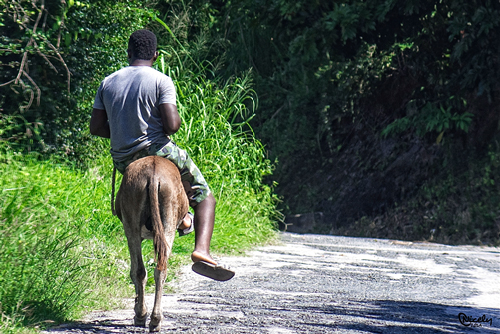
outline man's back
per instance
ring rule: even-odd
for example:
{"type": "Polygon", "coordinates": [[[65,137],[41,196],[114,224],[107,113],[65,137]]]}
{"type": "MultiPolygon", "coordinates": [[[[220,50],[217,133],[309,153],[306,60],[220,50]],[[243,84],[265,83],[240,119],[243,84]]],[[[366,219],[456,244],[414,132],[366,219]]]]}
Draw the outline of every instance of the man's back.
{"type": "Polygon", "coordinates": [[[111,134],[111,153],[114,161],[121,161],[133,154],[151,145],[151,143],[166,144],[169,140],[164,132],[158,106],[165,103],[176,104],[175,87],[171,79],[162,73],[148,66],[129,66],[112,74],[104,79],[97,93],[94,108],[106,110],[109,122],[111,134]]]}

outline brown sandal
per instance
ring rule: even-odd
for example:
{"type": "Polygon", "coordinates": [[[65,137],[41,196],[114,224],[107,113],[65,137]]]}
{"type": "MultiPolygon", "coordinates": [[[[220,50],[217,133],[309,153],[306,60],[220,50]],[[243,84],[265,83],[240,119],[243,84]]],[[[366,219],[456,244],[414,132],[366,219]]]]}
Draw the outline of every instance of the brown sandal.
{"type": "Polygon", "coordinates": [[[203,276],[219,281],[226,281],[234,277],[235,272],[231,270],[228,266],[217,264],[217,265],[203,261],[198,261],[200,262],[195,262],[192,266],[192,270],[197,273],[203,276]]]}

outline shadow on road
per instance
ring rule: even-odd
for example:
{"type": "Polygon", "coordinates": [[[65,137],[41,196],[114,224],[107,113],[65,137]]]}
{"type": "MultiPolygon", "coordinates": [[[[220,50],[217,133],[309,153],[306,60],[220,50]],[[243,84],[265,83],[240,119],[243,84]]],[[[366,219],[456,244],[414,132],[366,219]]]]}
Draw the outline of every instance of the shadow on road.
{"type": "Polygon", "coordinates": [[[491,309],[467,307],[460,307],[421,302],[403,302],[387,300],[377,300],[379,301],[355,302],[346,302],[344,306],[327,305],[314,307],[308,306],[300,309],[305,313],[319,313],[338,320],[329,325],[318,323],[305,322],[303,326],[326,330],[342,329],[353,332],[386,333],[451,333],[471,332],[473,328],[473,332],[490,333],[500,333],[500,323],[499,310],[491,309]]]}
{"type": "MultiPolygon", "coordinates": [[[[165,309],[165,331],[180,331],[190,333],[325,333],[331,332],[350,333],[500,333],[500,320],[498,310],[467,307],[459,308],[455,306],[417,302],[403,302],[386,300],[368,301],[353,301],[345,302],[341,305],[330,303],[323,305],[278,305],[272,303],[257,305],[243,301],[238,305],[229,305],[219,304],[220,311],[231,309],[231,315],[240,310],[242,316],[225,316],[217,311],[210,317],[205,312],[188,314],[172,313],[165,309]],[[463,325],[459,320],[459,313],[463,313],[462,319],[463,325]]],[[[54,333],[101,333],[105,334],[126,333],[145,333],[148,329],[131,327],[132,320],[115,320],[109,318],[89,323],[77,322],[50,329],[54,333]]]]}

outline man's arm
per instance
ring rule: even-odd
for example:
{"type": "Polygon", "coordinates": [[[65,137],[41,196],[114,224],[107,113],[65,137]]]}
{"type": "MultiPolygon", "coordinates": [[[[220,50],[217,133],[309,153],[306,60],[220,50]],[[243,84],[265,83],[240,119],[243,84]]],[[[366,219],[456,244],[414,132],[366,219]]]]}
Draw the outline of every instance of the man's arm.
{"type": "Polygon", "coordinates": [[[110,138],[110,129],[107,115],[105,110],[101,109],[97,109],[93,108],[90,124],[90,134],[106,138],[110,138]]]}
{"type": "Polygon", "coordinates": [[[164,133],[169,136],[172,135],[178,131],[181,125],[181,120],[179,115],[177,109],[176,105],[168,103],[164,103],[159,105],[159,110],[161,117],[164,133]]]}

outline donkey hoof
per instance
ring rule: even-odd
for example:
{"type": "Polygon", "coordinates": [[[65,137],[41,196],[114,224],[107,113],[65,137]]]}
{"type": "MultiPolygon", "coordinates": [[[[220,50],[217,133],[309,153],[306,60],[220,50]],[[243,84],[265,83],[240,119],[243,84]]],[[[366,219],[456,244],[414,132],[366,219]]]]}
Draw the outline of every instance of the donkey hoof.
{"type": "Polygon", "coordinates": [[[159,332],[161,328],[161,324],[162,320],[163,319],[152,316],[149,325],[149,331],[152,332],[159,332]]]}
{"type": "Polygon", "coordinates": [[[147,314],[142,317],[140,317],[136,315],[134,318],[134,326],[139,327],[146,327],[146,324],[147,314]]]}
{"type": "Polygon", "coordinates": [[[152,332],[159,332],[161,328],[161,321],[157,324],[153,324],[153,322],[150,322],[149,327],[149,331],[152,332]]]}

